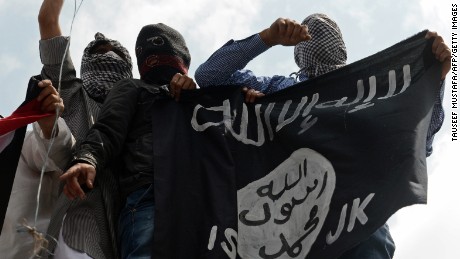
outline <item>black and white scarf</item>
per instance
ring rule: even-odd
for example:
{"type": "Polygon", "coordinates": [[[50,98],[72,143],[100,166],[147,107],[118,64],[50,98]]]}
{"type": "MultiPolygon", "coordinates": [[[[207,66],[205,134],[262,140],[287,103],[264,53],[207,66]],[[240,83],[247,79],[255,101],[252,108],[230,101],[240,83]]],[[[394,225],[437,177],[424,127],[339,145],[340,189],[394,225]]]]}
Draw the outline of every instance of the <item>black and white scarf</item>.
{"type": "Polygon", "coordinates": [[[295,61],[300,69],[300,73],[305,73],[308,78],[313,78],[341,67],[346,64],[347,57],[347,53],[340,29],[334,21],[324,14],[313,14],[304,19],[301,25],[307,25],[309,33],[312,37],[310,40],[301,42],[295,46],[294,55],[295,61]]]}
{"type": "Polygon", "coordinates": [[[115,82],[127,78],[132,78],[132,62],[128,51],[117,41],[106,38],[103,34],[98,32],[95,36],[95,40],[89,43],[85,50],[82,58],[81,73],[81,78],[83,82],[83,87],[91,98],[92,98],[98,102],[102,103],[115,82]],[[97,44],[102,42],[106,42],[109,43],[117,50],[124,54],[124,59],[112,51],[102,54],[90,54],[90,50],[97,44]]]}

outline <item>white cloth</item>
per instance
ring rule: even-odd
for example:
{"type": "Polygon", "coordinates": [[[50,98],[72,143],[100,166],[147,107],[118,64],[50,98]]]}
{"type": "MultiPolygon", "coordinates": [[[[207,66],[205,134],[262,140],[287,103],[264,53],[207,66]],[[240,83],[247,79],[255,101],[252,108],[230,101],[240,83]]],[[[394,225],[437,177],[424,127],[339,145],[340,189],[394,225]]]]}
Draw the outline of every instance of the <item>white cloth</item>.
{"type": "Polygon", "coordinates": [[[54,252],[54,259],[90,259],[92,258],[85,253],[77,251],[68,246],[63,240],[62,231],[62,227],[59,234],[59,236],[58,243],[54,252]]]}
{"type": "MultiPolygon", "coordinates": [[[[44,139],[38,123],[33,123],[33,130],[26,133],[16,173],[0,239],[0,258],[5,259],[24,259],[33,256],[34,241],[32,236],[22,227],[23,219],[27,220],[29,226],[34,226],[38,187],[40,179],[40,173],[45,160],[49,144],[51,140],[44,139]]],[[[59,176],[69,160],[75,141],[63,119],[59,118],[58,124],[59,130],[58,136],[55,139],[50,154],[43,179],[40,197],[40,207],[35,227],[41,233],[46,233],[50,217],[54,207],[55,202],[58,196],[59,182],[59,176]]]]}

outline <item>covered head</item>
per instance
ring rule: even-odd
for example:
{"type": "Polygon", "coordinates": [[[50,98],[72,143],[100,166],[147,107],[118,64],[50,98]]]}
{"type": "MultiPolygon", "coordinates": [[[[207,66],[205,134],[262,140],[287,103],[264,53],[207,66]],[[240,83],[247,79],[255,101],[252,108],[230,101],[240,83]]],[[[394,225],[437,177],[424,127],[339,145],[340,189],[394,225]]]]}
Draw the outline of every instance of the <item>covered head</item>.
{"type": "Polygon", "coordinates": [[[81,78],[83,82],[83,86],[90,97],[99,102],[103,102],[109,91],[117,81],[127,78],[132,78],[132,63],[130,55],[126,48],[121,45],[118,41],[106,38],[103,34],[99,32],[95,34],[95,40],[91,41],[85,49],[82,59],[81,70],[81,78]],[[106,46],[100,51],[96,50],[101,46],[106,46]]]}
{"type": "Polygon", "coordinates": [[[136,54],[138,67],[141,79],[145,80],[152,83],[163,84],[169,83],[172,78],[176,73],[187,74],[190,64],[191,57],[185,41],[182,35],[174,29],[162,23],[145,25],[139,33],[136,43],[136,54]]]}
{"type": "Polygon", "coordinates": [[[295,62],[301,70],[301,73],[305,73],[309,78],[313,78],[341,67],[346,64],[347,57],[347,53],[340,29],[336,23],[336,22],[324,14],[313,14],[304,19],[301,25],[307,25],[311,39],[300,43],[295,46],[294,53],[295,62]]]}

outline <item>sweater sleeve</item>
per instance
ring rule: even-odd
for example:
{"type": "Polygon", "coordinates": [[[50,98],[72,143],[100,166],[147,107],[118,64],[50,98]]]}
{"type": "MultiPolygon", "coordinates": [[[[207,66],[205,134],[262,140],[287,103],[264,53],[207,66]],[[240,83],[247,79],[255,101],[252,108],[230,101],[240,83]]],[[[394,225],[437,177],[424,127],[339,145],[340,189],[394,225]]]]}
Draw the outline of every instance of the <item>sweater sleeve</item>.
{"type": "Polygon", "coordinates": [[[50,79],[57,88],[61,69],[61,62],[62,64],[62,74],[61,81],[71,81],[76,79],[76,71],[70,56],[69,50],[66,51],[67,46],[71,38],[62,36],[58,36],[47,40],[40,40],[39,43],[40,56],[43,66],[41,74],[44,79],[50,79]]]}

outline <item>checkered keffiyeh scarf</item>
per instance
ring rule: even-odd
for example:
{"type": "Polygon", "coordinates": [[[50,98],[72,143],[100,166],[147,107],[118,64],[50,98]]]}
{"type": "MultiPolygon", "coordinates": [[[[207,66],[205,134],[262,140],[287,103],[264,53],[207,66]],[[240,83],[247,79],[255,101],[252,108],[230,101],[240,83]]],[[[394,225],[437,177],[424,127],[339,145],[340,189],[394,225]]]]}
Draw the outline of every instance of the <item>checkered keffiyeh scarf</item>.
{"type": "Polygon", "coordinates": [[[83,87],[91,98],[102,103],[110,90],[117,81],[127,78],[132,78],[132,62],[128,51],[117,41],[106,38],[103,34],[98,32],[95,36],[95,40],[89,43],[85,50],[82,58],[81,71],[81,78],[83,82],[83,87]],[[109,43],[117,50],[124,54],[126,60],[116,55],[111,51],[104,54],[90,54],[91,48],[102,42],[109,43]]]}
{"type": "Polygon", "coordinates": [[[300,43],[295,46],[294,54],[296,63],[300,69],[300,73],[305,73],[309,78],[313,78],[341,67],[346,64],[347,57],[347,53],[344,41],[343,41],[341,32],[337,24],[325,14],[313,14],[304,19],[301,25],[307,25],[309,33],[312,37],[311,40],[305,41],[300,43]]]}

